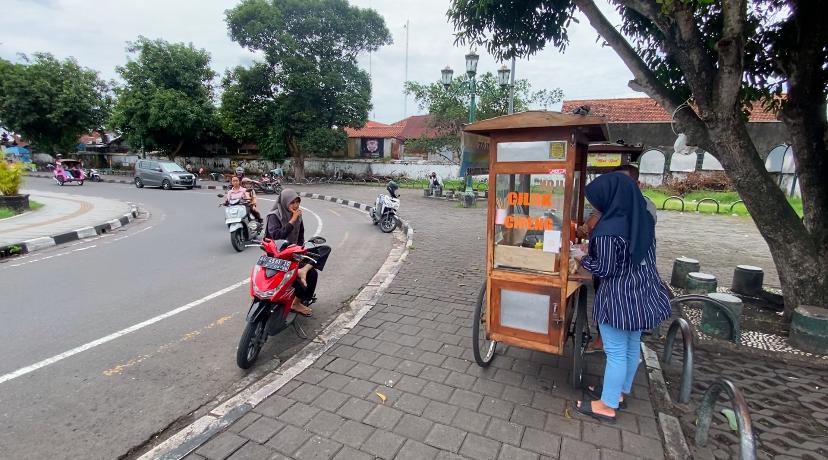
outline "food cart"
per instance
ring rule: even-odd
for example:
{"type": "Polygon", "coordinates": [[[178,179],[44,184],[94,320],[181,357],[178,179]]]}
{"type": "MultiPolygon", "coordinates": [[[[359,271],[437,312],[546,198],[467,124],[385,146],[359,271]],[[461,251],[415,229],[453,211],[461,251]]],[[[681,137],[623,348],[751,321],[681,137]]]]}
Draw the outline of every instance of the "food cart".
{"type": "Polygon", "coordinates": [[[481,174],[488,168],[489,180],[486,280],[480,292],[473,318],[473,351],[477,365],[486,366],[495,358],[498,343],[562,355],[568,340],[572,340],[571,352],[572,370],[570,383],[577,388],[581,383],[585,350],[592,338],[587,322],[587,288],[584,283],[592,277],[570,259],[570,242],[575,243],[575,226],[584,222],[584,183],[586,179],[589,143],[608,141],[605,118],[543,111],[529,111],[468,124],[464,129],[464,155],[469,155],[470,173],[481,174]]]}

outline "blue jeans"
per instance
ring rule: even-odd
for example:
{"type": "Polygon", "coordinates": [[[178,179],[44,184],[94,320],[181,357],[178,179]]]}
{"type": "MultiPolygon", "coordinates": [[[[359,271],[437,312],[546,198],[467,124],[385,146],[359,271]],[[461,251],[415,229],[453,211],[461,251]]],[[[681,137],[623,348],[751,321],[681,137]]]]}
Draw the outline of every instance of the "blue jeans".
{"type": "Polygon", "coordinates": [[[600,324],[599,328],[606,355],[606,363],[601,401],[609,407],[617,409],[619,404],[621,393],[627,394],[631,392],[633,382],[640,359],[640,341],[641,331],[628,331],[616,328],[606,324],[600,324]]]}

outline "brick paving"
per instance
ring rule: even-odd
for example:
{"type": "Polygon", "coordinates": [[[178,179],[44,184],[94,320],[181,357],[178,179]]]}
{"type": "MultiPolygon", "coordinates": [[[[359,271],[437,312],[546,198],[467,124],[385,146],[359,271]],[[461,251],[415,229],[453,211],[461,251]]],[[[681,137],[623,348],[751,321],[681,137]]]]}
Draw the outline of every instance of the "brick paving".
{"type": "MultiPolygon", "coordinates": [[[[663,458],[663,447],[643,373],[639,373],[628,410],[620,414],[616,426],[603,426],[581,416],[567,417],[566,407],[582,395],[568,387],[568,359],[513,347],[502,347],[489,369],[478,368],[472,357],[470,317],[484,271],[485,209],[461,209],[458,204],[425,200],[415,191],[405,190],[401,213],[415,229],[414,247],[399,274],[375,307],[345,336],[309,368],[220,434],[214,437],[188,457],[196,459],[290,458],[307,459],[461,459],[593,459],[663,458]],[[382,404],[377,392],[388,398],[382,404]]],[[[327,186],[298,188],[371,203],[378,192],[376,188],[327,186]]],[[[588,372],[602,372],[602,363],[597,358],[588,363],[588,372]]]]}

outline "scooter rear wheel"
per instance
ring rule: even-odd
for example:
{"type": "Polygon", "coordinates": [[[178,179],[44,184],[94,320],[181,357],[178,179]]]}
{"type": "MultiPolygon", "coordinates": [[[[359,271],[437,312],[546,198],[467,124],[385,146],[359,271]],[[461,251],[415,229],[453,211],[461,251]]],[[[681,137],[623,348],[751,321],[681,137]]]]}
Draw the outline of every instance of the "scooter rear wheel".
{"type": "Polygon", "coordinates": [[[256,322],[247,324],[240,340],[237,351],[237,365],[243,369],[247,369],[251,367],[257,358],[265,339],[265,318],[261,317],[256,322]]]}
{"type": "Polygon", "coordinates": [[[386,214],[388,215],[383,216],[379,224],[382,232],[386,233],[390,233],[394,231],[398,225],[398,221],[396,217],[390,214],[386,214]]]}

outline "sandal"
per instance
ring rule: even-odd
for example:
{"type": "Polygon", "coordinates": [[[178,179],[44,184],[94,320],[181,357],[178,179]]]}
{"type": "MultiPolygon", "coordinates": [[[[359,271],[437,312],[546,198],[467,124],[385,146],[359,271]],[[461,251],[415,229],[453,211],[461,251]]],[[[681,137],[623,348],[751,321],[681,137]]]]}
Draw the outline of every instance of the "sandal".
{"type": "MultiPolygon", "coordinates": [[[[583,388],[583,391],[591,398],[595,400],[600,400],[603,389],[602,386],[595,385],[593,389],[588,386],[583,388]]],[[[627,403],[626,398],[624,400],[620,400],[618,405],[618,409],[627,409],[627,403]]]]}
{"type": "Polygon", "coordinates": [[[593,412],[592,409],[592,402],[597,400],[589,398],[585,398],[584,400],[580,401],[580,406],[576,403],[575,407],[575,411],[579,413],[593,418],[599,421],[614,424],[616,423],[616,416],[609,416],[593,412]]]}

